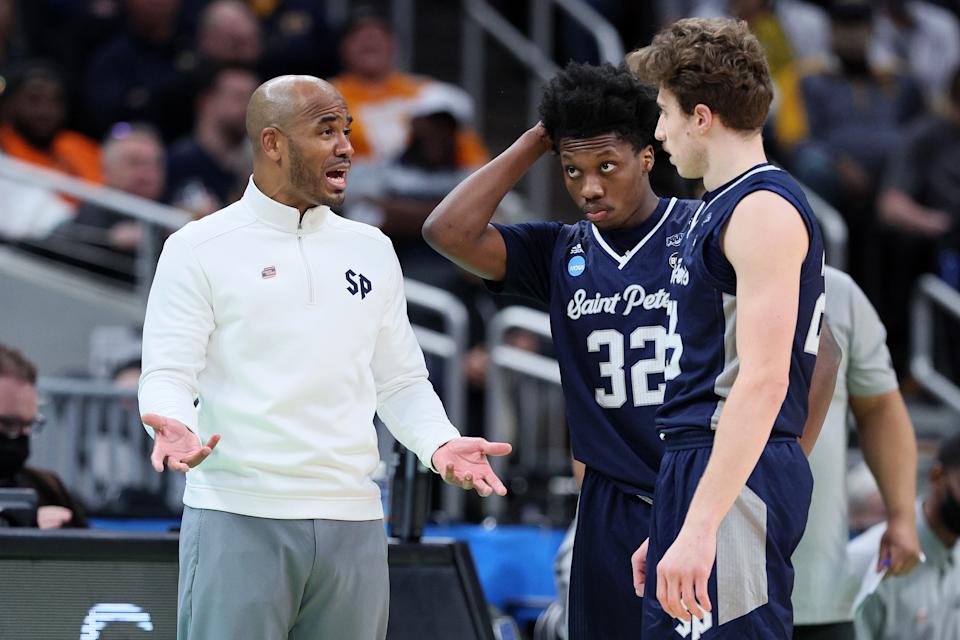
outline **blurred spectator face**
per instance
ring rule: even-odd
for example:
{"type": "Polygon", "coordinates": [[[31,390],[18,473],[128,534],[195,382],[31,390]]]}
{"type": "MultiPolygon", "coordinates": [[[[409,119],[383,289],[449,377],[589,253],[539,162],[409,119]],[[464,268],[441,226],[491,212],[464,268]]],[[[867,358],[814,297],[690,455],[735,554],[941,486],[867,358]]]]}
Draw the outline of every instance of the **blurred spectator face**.
{"type": "Polygon", "coordinates": [[[344,66],[347,71],[361,76],[376,79],[381,78],[389,74],[393,68],[394,60],[394,43],[392,35],[383,23],[375,19],[370,19],[359,23],[345,35],[341,47],[341,55],[344,66]]]}
{"type": "Polygon", "coordinates": [[[930,480],[929,499],[933,502],[941,523],[955,536],[960,536],[960,469],[944,467],[940,462],[934,464],[930,474],[930,480]]]}
{"type": "Polygon", "coordinates": [[[10,376],[0,376],[0,477],[11,477],[21,470],[29,455],[29,439],[32,425],[37,416],[38,406],[36,389],[34,385],[10,376]]]}
{"type": "Polygon", "coordinates": [[[169,34],[174,26],[180,5],[180,0],[125,0],[125,8],[127,17],[134,30],[141,35],[158,37],[169,34]]]}
{"type": "Polygon", "coordinates": [[[202,56],[217,62],[251,64],[256,63],[261,53],[261,40],[259,27],[255,17],[246,5],[232,0],[222,0],[209,6],[203,16],[198,37],[198,49],[202,56]]]}
{"type": "Polygon", "coordinates": [[[245,121],[247,104],[258,85],[258,80],[252,72],[235,69],[221,71],[214,85],[203,99],[201,107],[201,117],[209,118],[219,129],[221,134],[238,144],[247,138],[245,121]]]}
{"type": "Polygon", "coordinates": [[[0,42],[4,41],[8,38],[13,25],[14,13],[13,0],[0,0],[0,42]]]}
{"type": "Polygon", "coordinates": [[[913,22],[912,17],[907,7],[907,0],[884,0],[882,3],[888,14],[892,18],[898,23],[910,25],[913,22]]]}
{"type": "Polygon", "coordinates": [[[456,166],[456,142],[457,124],[455,119],[449,113],[439,113],[430,115],[415,117],[411,120],[411,142],[419,147],[423,160],[428,167],[435,168],[448,168],[456,166]]]}
{"type": "Polygon", "coordinates": [[[24,138],[33,145],[39,148],[47,148],[61,128],[65,119],[66,109],[63,88],[59,81],[47,75],[37,75],[24,82],[8,100],[7,116],[11,123],[24,138]]]}
{"type": "Polygon", "coordinates": [[[831,26],[832,44],[834,53],[845,67],[859,70],[866,67],[867,52],[872,36],[872,23],[869,17],[865,19],[833,19],[831,26]]]}
{"type": "Polygon", "coordinates": [[[731,13],[740,19],[745,20],[749,20],[763,11],[769,9],[769,0],[732,0],[730,4],[731,13]]]}
{"type": "Polygon", "coordinates": [[[104,178],[108,186],[151,200],[159,200],[163,192],[165,180],[164,150],[157,137],[146,132],[134,131],[108,141],[103,148],[104,178]]]}

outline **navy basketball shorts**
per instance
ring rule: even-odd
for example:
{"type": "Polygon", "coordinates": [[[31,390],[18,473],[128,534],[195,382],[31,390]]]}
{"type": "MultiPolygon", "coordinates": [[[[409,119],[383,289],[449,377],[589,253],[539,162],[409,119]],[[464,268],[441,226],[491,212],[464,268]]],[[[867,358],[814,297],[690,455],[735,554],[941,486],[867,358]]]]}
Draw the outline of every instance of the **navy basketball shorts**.
{"type": "Polygon", "coordinates": [[[738,639],[791,640],[793,621],[791,599],[794,575],[791,557],[803,534],[810,504],[813,480],[807,460],[801,448],[793,437],[773,437],[766,445],[746,485],[718,529],[716,559],[707,585],[712,608],[702,621],[694,618],[687,622],[673,618],[664,612],[657,599],[656,565],[675,539],[681,529],[694,493],[712,452],[713,434],[667,436],[665,456],[662,460],[655,490],[644,599],[644,638],[649,639],[685,638],[691,640],[738,639]]]}
{"type": "Polygon", "coordinates": [[[643,613],[642,599],[635,594],[630,557],[648,536],[651,508],[649,501],[625,492],[604,475],[587,467],[581,489],[570,579],[568,610],[568,640],[640,639],[643,613]]]}

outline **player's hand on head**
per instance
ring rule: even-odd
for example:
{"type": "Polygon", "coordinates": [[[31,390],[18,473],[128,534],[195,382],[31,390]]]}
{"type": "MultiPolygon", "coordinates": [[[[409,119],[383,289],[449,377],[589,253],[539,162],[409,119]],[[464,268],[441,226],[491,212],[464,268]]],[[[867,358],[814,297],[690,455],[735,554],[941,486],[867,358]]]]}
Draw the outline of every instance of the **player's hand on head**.
{"type": "Polygon", "coordinates": [[[503,497],[507,492],[506,488],[490,467],[488,456],[505,456],[513,450],[509,443],[489,442],[483,438],[469,437],[462,437],[450,441],[438,448],[432,457],[433,466],[442,475],[445,482],[461,487],[466,490],[475,489],[480,496],[485,497],[495,493],[503,497]]]}
{"type": "Polygon", "coordinates": [[[554,143],[541,121],[529,129],[525,135],[530,135],[540,148],[542,153],[552,152],[554,149],[554,143]]]}
{"type": "Polygon", "coordinates": [[[657,564],[657,589],[656,596],[664,610],[672,617],[687,621],[693,616],[702,620],[712,608],[708,593],[708,582],[716,555],[716,531],[692,529],[684,526],[673,543],[657,564]]]}
{"type": "Polygon", "coordinates": [[[151,456],[151,464],[157,472],[162,472],[165,460],[169,469],[184,472],[198,465],[210,455],[220,439],[220,434],[215,434],[204,444],[194,432],[175,419],[148,413],[141,416],[142,422],[155,431],[154,447],[151,456]]]}
{"type": "Polygon", "coordinates": [[[878,571],[886,568],[891,575],[902,575],[910,572],[921,559],[921,551],[914,517],[912,513],[900,518],[892,518],[888,521],[886,530],[881,539],[879,551],[879,562],[878,571]]]}

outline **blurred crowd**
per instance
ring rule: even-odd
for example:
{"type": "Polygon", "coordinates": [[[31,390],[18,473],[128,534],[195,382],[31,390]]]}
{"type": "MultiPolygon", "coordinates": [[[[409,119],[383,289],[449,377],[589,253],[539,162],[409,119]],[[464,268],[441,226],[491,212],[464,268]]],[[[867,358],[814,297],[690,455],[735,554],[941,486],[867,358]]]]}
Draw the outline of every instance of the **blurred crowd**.
{"type": "MultiPolygon", "coordinates": [[[[393,239],[408,276],[448,288],[459,287],[461,278],[420,241],[419,229],[430,209],[460,180],[490,157],[477,131],[472,100],[461,88],[397,68],[397,44],[388,21],[372,9],[353,5],[342,23],[330,24],[326,2],[311,0],[0,0],[0,154],[203,216],[238,198],[245,186],[252,162],[245,140],[244,107],[261,80],[284,73],[308,73],[331,79],[347,100],[354,118],[352,141],[356,152],[343,214],[378,226],[393,239]]],[[[621,31],[626,47],[643,46],[658,26],[683,15],[732,15],[747,21],[765,46],[778,91],[766,132],[770,155],[841,212],[850,227],[848,268],[879,309],[891,333],[891,349],[899,371],[906,372],[908,297],[918,274],[931,271],[960,288],[958,155],[960,151],[960,3],[955,0],[661,0],[649,3],[590,0],[621,31]]],[[[19,242],[122,281],[134,281],[138,247],[144,246],[141,225],[108,209],[0,179],[9,206],[0,220],[0,240],[19,242]]],[[[577,31],[560,23],[556,60],[597,58],[596,50],[577,31]]],[[[504,5],[505,14],[525,29],[527,16],[504,5]]],[[[431,2],[418,2],[417,11],[427,11],[431,2]]]]}

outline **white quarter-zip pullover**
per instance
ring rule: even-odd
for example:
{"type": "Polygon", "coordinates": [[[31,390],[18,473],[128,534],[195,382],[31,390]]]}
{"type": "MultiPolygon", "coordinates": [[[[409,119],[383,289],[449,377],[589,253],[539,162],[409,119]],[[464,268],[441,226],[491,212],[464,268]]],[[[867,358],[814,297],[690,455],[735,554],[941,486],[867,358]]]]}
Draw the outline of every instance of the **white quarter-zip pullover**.
{"type": "Polygon", "coordinates": [[[223,437],[209,458],[187,474],[185,505],[259,517],[364,520],[383,518],[378,488],[370,478],[379,458],[373,419],[375,411],[397,439],[429,466],[435,449],[460,435],[449,421],[427,377],[424,359],[408,321],[400,266],[390,241],[377,229],[339,217],[327,207],[316,207],[303,214],[264,195],[251,180],[241,200],[174,233],[165,243],[149,297],[143,333],[143,366],[139,394],[141,413],[154,413],[181,421],[204,441],[215,432],[223,437]]]}

